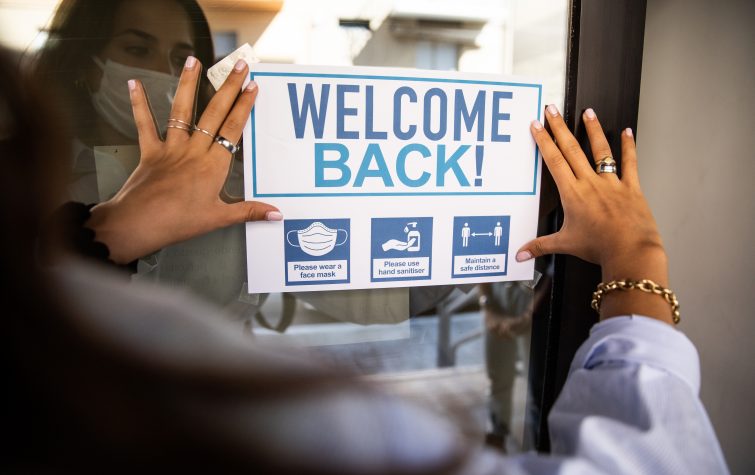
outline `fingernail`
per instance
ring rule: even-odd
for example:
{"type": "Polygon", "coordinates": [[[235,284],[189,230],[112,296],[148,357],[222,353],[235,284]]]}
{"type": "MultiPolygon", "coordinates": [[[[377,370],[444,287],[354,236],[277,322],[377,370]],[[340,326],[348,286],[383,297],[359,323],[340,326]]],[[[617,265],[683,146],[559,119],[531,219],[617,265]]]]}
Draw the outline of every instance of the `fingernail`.
{"type": "Polygon", "coordinates": [[[265,215],[265,220],[268,221],[280,221],[283,219],[283,215],[280,212],[276,211],[268,211],[265,215]]]}
{"type": "Polygon", "coordinates": [[[258,87],[257,83],[254,81],[250,81],[245,90],[249,92],[251,92],[257,89],[258,87]]]}
{"type": "Polygon", "coordinates": [[[549,114],[554,117],[558,116],[559,112],[556,106],[552,104],[551,104],[546,107],[549,114]]]}
{"type": "Polygon", "coordinates": [[[591,120],[595,119],[596,117],[596,115],[593,109],[591,108],[587,108],[584,113],[587,118],[591,120]]]}
{"type": "Polygon", "coordinates": [[[185,69],[190,70],[192,70],[196,64],[197,60],[196,58],[192,56],[188,56],[186,59],[185,64],[185,69]]]}
{"type": "Polygon", "coordinates": [[[538,130],[542,130],[543,129],[543,125],[537,120],[533,120],[531,123],[531,125],[534,129],[538,130]]]}
{"type": "Polygon", "coordinates": [[[247,64],[245,60],[241,59],[239,59],[236,63],[234,67],[234,69],[236,72],[240,72],[245,68],[246,64],[247,64]]]}
{"type": "Polygon", "coordinates": [[[531,252],[526,250],[521,250],[523,251],[519,251],[516,255],[516,261],[519,262],[523,262],[532,259],[533,256],[532,256],[531,252]]]}
{"type": "Polygon", "coordinates": [[[633,132],[631,128],[626,128],[625,130],[625,134],[629,137],[633,137],[633,132]]]}
{"type": "Polygon", "coordinates": [[[136,81],[132,79],[130,80],[128,80],[127,85],[128,83],[128,88],[130,92],[134,92],[136,88],[136,81]]]}

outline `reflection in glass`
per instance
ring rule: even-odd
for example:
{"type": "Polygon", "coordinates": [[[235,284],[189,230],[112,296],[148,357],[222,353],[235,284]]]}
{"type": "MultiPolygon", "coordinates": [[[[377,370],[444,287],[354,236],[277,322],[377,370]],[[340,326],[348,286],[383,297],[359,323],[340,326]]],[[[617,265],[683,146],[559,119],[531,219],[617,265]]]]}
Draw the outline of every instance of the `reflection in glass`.
{"type": "MultiPolygon", "coordinates": [[[[308,64],[385,66],[535,76],[545,79],[547,103],[563,104],[567,2],[540,0],[348,0],[308,1],[76,0],[24,2],[0,0],[0,41],[27,52],[38,71],[64,102],[74,134],[72,145],[75,158],[69,179],[70,199],[91,203],[111,198],[140,160],[124,79],[140,78],[146,85],[159,127],[164,127],[183,62],[188,55],[197,56],[206,67],[244,42],[251,43],[260,61],[308,64]]],[[[320,347],[322,355],[366,373],[388,389],[412,397],[434,398],[433,405],[447,396],[471,411],[480,431],[515,440],[508,449],[529,445],[522,437],[527,383],[531,308],[538,291],[520,284],[494,284],[490,286],[428,287],[267,295],[251,295],[246,292],[245,241],[243,224],[166,248],[140,262],[134,279],[177,285],[224,307],[260,339],[285,339],[320,347]],[[477,303],[478,292],[488,299],[481,313],[477,303]]],[[[244,188],[240,154],[233,161],[221,198],[229,201],[241,199],[244,188]]],[[[204,80],[198,95],[197,113],[201,113],[214,91],[204,80]]]]}

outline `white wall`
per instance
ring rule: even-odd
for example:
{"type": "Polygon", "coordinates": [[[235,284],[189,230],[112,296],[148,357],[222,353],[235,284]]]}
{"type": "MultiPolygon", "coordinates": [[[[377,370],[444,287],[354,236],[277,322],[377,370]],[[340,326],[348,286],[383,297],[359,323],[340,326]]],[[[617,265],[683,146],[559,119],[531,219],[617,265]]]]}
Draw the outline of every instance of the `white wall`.
{"type": "Polygon", "coordinates": [[[702,360],[702,399],[709,413],[733,473],[755,473],[755,400],[755,247],[755,131],[753,125],[755,114],[755,1],[649,0],[648,5],[638,130],[639,159],[642,183],[662,232],[670,257],[672,286],[680,297],[683,322],[679,327],[697,344],[702,360]]]}
{"type": "Polygon", "coordinates": [[[39,48],[47,38],[46,34],[40,32],[47,24],[51,14],[59,0],[27,0],[23,1],[13,0],[0,0],[0,43],[5,47],[22,51],[39,48]]]}

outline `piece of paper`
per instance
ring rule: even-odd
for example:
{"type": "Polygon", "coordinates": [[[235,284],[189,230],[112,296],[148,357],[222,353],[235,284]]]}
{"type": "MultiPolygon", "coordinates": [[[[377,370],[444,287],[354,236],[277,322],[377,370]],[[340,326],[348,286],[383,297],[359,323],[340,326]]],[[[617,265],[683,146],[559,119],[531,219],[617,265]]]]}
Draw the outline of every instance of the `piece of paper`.
{"type": "MultiPolygon", "coordinates": [[[[244,59],[251,69],[252,65],[259,61],[256,56],[252,47],[247,42],[207,70],[207,76],[210,82],[217,91],[225,81],[228,76],[239,59],[244,59]]],[[[245,87],[248,81],[245,81],[241,88],[245,87]]]]}
{"type": "Polygon", "coordinates": [[[530,121],[541,118],[543,86],[541,81],[516,77],[419,70],[353,67],[322,67],[257,63],[249,74],[261,89],[244,134],[245,198],[269,203],[279,207],[285,219],[281,222],[247,223],[247,257],[249,292],[307,291],[472,283],[506,280],[531,280],[534,262],[517,263],[513,257],[519,247],[536,236],[541,161],[530,133],[530,121]]]}

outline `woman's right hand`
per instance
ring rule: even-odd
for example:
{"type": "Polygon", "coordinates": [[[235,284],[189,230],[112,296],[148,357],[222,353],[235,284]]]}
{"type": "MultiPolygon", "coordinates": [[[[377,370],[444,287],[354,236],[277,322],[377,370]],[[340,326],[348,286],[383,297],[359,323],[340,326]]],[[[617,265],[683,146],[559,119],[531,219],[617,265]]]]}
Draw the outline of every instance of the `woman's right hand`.
{"type": "MultiPolygon", "coordinates": [[[[570,254],[601,266],[604,282],[621,279],[650,279],[664,287],[668,286],[667,257],[653,216],[640,188],[634,139],[630,128],[622,132],[622,178],[613,173],[597,174],[555,106],[548,105],[545,115],[555,138],[555,142],[538,121],[532,121],[531,132],[558,188],[564,210],[564,224],[557,233],[539,237],[522,246],[516,256],[517,261],[523,261],[546,254],[555,253],[570,254]]],[[[612,292],[605,295],[601,308],[601,318],[635,313],[658,318],[671,323],[671,308],[660,296],[637,291],[627,292],[612,292]]],[[[613,155],[599,122],[591,108],[582,114],[595,162],[613,155]]]]}
{"type": "Polygon", "coordinates": [[[247,201],[231,204],[223,202],[220,196],[233,155],[213,138],[214,133],[236,144],[239,140],[257,96],[257,86],[253,81],[242,90],[242,84],[248,76],[248,67],[244,61],[239,62],[210,102],[196,126],[209,132],[192,131],[184,124],[193,124],[195,99],[202,68],[198,60],[189,56],[183,71],[171,112],[172,124],[164,141],[160,137],[142,84],[137,81],[129,81],[130,96],[139,135],[140,163],[118,193],[111,199],[94,207],[87,226],[95,231],[97,240],[109,246],[111,260],[120,263],[127,263],[167,246],[232,224],[256,220],[279,221],[283,217],[276,207],[261,202],[247,201]]]}

